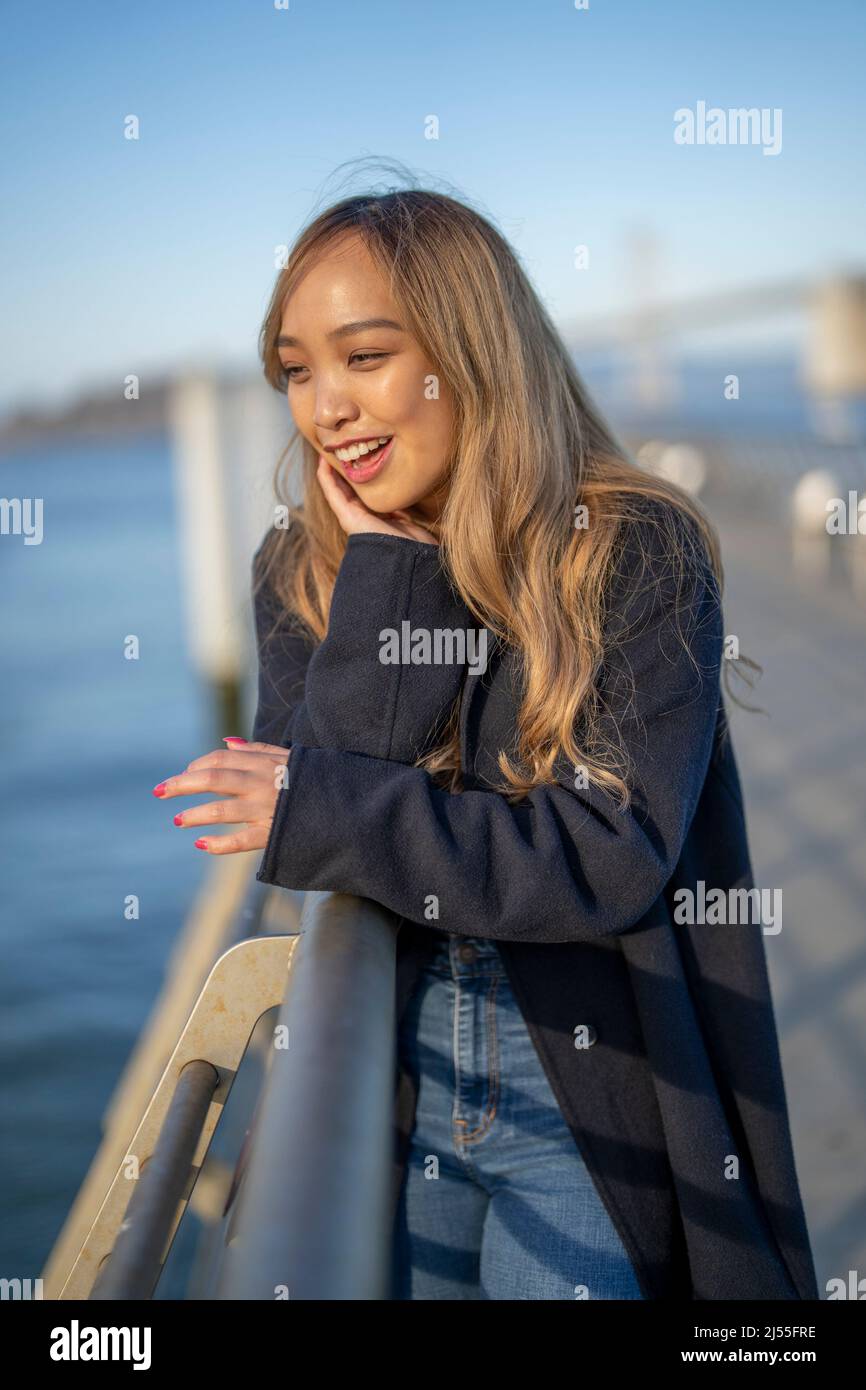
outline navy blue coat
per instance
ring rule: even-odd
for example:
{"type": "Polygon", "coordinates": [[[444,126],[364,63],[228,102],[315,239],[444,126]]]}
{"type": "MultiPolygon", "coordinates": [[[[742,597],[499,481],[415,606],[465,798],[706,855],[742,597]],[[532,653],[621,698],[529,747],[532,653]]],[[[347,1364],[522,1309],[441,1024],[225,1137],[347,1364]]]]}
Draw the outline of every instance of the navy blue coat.
{"type": "MultiPolygon", "coordinates": [[[[458,664],[388,665],[379,660],[381,630],[479,628],[442,569],[438,546],[370,533],[350,536],[335,585],[326,638],[313,645],[265,586],[254,604],[259,648],[259,700],[253,738],[293,748],[258,880],[298,890],[335,890],[373,899],[398,914],[398,1018],[435,940],[442,934],[495,938],[536,1049],[573,1137],[634,1265],[647,1299],[817,1299],[818,1291],[795,1168],[761,923],[674,925],[677,889],[753,887],[741,787],[720,687],[724,621],[717,587],[708,568],[680,601],[680,626],[699,669],[692,664],[672,626],[678,576],[663,564],[654,527],[639,528],[655,571],[640,570],[636,543],[626,546],[609,599],[609,623],[627,623],[628,639],[602,673],[607,716],[617,721],[636,771],[631,807],[623,814],[599,788],[578,789],[573,765],[559,764],[556,784],[538,788],[516,805],[494,790],[498,749],[512,746],[521,684],[515,652],[490,636],[486,672],[458,664]],[[435,737],[458,694],[464,791],[451,795],[412,763],[435,737]],[[575,1027],[591,1024],[591,1046],[575,1046],[575,1027]],[[634,700],[622,679],[626,664],[634,676],[634,700]],[[739,1177],[729,1177],[731,1155],[739,1159],[739,1177]]],[[[397,1087],[395,1199],[416,1104],[413,1082],[401,1071],[397,1087]]]]}

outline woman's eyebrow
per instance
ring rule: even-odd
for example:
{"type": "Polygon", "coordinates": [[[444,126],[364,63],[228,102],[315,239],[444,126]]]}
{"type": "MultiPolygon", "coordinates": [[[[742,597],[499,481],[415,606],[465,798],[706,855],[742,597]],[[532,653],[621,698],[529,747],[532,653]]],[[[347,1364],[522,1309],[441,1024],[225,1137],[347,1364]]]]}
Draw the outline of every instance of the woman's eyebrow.
{"type": "MultiPolygon", "coordinates": [[[[395,330],[399,332],[405,331],[401,325],[395,321],[385,318],[372,318],[364,320],[347,323],[329,332],[326,336],[331,340],[348,336],[373,329],[382,328],[395,330]]],[[[302,346],[300,338],[287,335],[280,335],[277,340],[276,347],[297,347],[302,346]]]]}

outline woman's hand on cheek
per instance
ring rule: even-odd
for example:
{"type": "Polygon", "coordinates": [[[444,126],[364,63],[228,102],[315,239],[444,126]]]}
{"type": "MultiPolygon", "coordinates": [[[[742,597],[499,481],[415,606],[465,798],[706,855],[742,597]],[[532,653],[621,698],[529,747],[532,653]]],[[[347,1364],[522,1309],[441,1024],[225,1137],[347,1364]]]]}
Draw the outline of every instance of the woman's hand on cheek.
{"type": "Polygon", "coordinates": [[[286,784],[289,749],[261,743],[245,743],[241,746],[216,750],[190,763],[185,771],[158,784],[154,789],[154,795],[164,798],[204,793],[229,798],[211,801],[178,813],[173,823],[182,827],[243,824],[247,828],[228,834],[196,839],[195,846],[214,854],[222,854],[262,849],[267,845],[279,792],[286,784]]]}
{"type": "Polygon", "coordinates": [[[436,545],[437,541],[426,528],[413,521],[406,510],[401,509],[385,514],[376,513],[366,506],[345,477],[327,461],[325,455],[320,455],[317,476],[319,484],[331,508],[344,531],[349,535],[367,532],[404,537],[436,545]]]}

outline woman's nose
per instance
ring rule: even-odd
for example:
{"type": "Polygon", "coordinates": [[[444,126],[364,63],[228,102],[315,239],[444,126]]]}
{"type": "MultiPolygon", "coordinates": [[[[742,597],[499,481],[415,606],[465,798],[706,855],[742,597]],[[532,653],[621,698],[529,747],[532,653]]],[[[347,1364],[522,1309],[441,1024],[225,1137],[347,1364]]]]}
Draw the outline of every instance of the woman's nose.
{"type": "Polygon", "coordinates": [[[340,430],[344,425],[359,417],[357,407],[345,398],[333,393],[329,394],[323,393],[317,398],[314,413],[314,422],[317,428],[323,431],[332,432],[340,430]]]}

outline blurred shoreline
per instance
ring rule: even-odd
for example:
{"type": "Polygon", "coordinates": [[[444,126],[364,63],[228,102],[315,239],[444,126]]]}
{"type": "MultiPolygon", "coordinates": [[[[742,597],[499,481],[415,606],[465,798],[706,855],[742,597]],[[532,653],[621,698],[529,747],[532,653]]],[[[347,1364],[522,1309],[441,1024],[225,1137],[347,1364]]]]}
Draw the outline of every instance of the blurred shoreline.
{"type": "MultiPolygon", "coordinates": [[[[828,411],[804,388],[796,351],[781,351],[776,354],[750,357],[734,352],[712,357],[686,357],[669,363],[668,389],[655,407],[636,410],[634,387],[628,360],[611,354],[573,354],[575,366],[600,407],[618,429],[646,433],[677,428],[684,433],[692,429],[708,434],[770,434],[779,432],[836,442],[825,428],[828,411]],[[722,385],[734,362],[743,385],[739,400],[725,399],[722,385]]],[[[51,444],[60,439],[126,437],[170,429],[170,397],[183,373],[167,372],[155,379],[148,377],[138,399],[126,399],[123,383],[84,390],[71,400],[57,404],[23,403],[0,414],[0,459],[7,454],[51,444]]],[[[852,399],[843,406],[849,418],[849,437],[841,442],[855,443],[866,440],[866,399],[852,399]]],[[[258,383],[268,391],[261,374],[248,369],[202,371],[223,381],[258,383]]]]}
{"type": "Polygon", "coordinates": [[[167,413],[171,379],[167,377],[156,383],[149,384],[146,392],[136,401],[127,401],[116,387],[83,393],[72,402],[54,407],[22,406],[11,411],[0,420],[0,455],[43,446],[59,440],[79,440],[117,436],[125,437],[160,431],[167,428],[167,413]]]}

